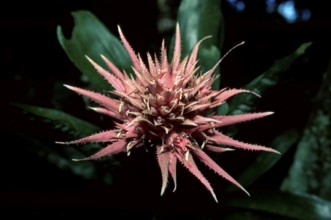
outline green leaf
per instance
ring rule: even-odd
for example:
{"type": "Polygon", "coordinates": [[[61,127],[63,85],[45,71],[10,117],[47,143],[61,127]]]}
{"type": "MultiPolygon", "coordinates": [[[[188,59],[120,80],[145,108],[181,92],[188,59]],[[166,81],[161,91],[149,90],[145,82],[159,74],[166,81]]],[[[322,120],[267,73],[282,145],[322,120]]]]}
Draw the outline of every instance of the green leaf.
{"type": "MultiPolygon", "coordinates": [[[[212,68],[217,62],[220,58],[220,48],[222,44],[224,38],[223,34],[224,30],[223,18],[221,13],[220,0],[209,0],[205,1],[197,0],[182,0],[179,8],[178,15],[178,21],[180,25],[181,29],[182,43],[182,48],[183,54],[189,54],[197,42],[204,37],[212,35],[212,38],[207,40],[201,44],[199,53],[198,55],[200,60],[201,70],[205,72],[212,68]]],[[[214,89],[218,89],[220,84],[219,78],[215,82],[213,86],[214,89]]],[[[219,72],[218,68],[215,73],[219,72]]]]}
{"type": "MultiPolygon", "coordinates": [[[[274,64],[265,72],[249,83],[245,88],[246,89],[253,91],[259,94],[261,94],[269,88],[275,86],[279,81],[281,75],[288,71],[293,62],[299,57],[304,54],[306,49],[312,44],[310,43],[305,43],[300,46],[293,52],[289,55],[285,57],[274,62],[274,64]]],[[[238,95],[232,99],[229,103],[230,108],[229,111],[232,114],[240,114],[252,111],[258,100],[257,96],[249,95],[238,95]]]]}
{"type": "MultiPolygon", "coordinates": [[[[37,140],[22,134],[16,134],[19,138],[24,140],[27,144],[24,146],[33,146],[26,149],[32,151],[39,157],[54,165],[58,168],[63,170],[67,170],[71,171],[75,175],[81,176],[86,179],[97,179],[97,174],[96,167],[92,161],[87,161],[87,163],[78,163],[64,157],[58,152],[51,148],[47,146],[43,143],[37,140]]],[[[75,150],[74,148],[70,148],[66,147],[65,148],[61,147],[60,149],[70,149],[75,150]]],[[[75,152],[76,155],[80,153],[75,152]]]]}
{"type": "Polygon", "coordinates": [[[331,181],[331,131],[331,116],[330,112],[331,106],[331,58],[326,72],[323,77],[321,86],[317,95],[314,99],[314,105],[302,136],[298,144],[297,150],[296,150],[293,163],[290,168],[288,175],[284,181],[281,188],[283,190],[294,192],[301,192],[312,193],[327,199],[331,199],[331,189],[330,185],[331,181]]]}
{"type": "MultiPolygon", "coordinates": [[[[106,184],[111,184],[111,179],[112,177],[109,171],[119,164],[113,157],[109,157],[105,158],[108,171],[98,174],[98,173],[93,161],[76,162],[72,161],[72,157],[83,158],[96,152],[95,146],[88,144],[78,147],[74,146],[70,147],[62,145],[58,145],[59,148],[53,149],[36,140],[26,137],[26,138],[34,147],[33,151],[37,153],[38,156],[45,158],[51,163],[55,165],[60,169],[69,170],[75,174],[83,177],[87,179],[92,179],[99,178],[106,184]]],[[[63,131],[69,132],[76,137],[80,137],[93,134],[100,130],[97,126],[66,113],[56,110],[40,107],[16,103],[11,104],[25,111],[41,117],[50,121],[63,131]]]]}
{"type": "MultiPolygon", "coordinates": [[[[282,153],[279,155],[271,153],[260,152],[253,163],[252,163],[243,171],[236,178],[239,183],[245,187],[249,186],[252,183],[269,170],[275,165],[290,148],[292,146],[296,144],[299,139],[299,133],[295,130],[289,130],[280,135],[272,141],[271,145],[275,149],[282,153]]],[[[233,186],[229,186],[228,190],[231,191],[235,189],[233,186]]]]}
{"type": "Polygon", "coordinates": [[[71,115],[57,110],[40,107],[23,104],[13,103],[11,104],[22,109],[26,111],[36,115],[52,121],[58,126],[62,128],[62,130],[66,131],[70,130],[78,133],[81,135],[89,135],[96,132],[101,129],[96,126],[90,123],[71,115]]]}
{"type": "MultiPolygon", "coordinates": [[[[220,52],[218,48],[214,45],[212,45],[208,47],[201,47],[198,54],[199,58],[199,62],[201,63],[201,68],[202,72],[206,72],[210,69],[214,67],[215,64],[219,61],[220,57],[220,52]]],[[[216,79],[212,85],[212,89],[216,90],[219,89],[220,85],[220,74],[218,78],[216,78],[216,79]]],[[[219,71],[219,67],[217,67],[215,71],[215,75],[218,75],[220,70],[219,71]]]]}
{"type": "Polygon", "coordinates": [[[119,40],[105,27],[105,25],[98,20],[95,15],[88,11],[76,11],[72,13],[74,18],[75,26],[72,32],[71,39],[66,39],[63,34],[61,26],[57,26],[57,34],[58,40],[64,50],[70,59],[88,80],[93,88],[100,90],[109,89],[110,85],[101,77],[87,60],[86,61],[85,55],[90,57],[100,65],[106,68],[100,56],[101,54],[109,59],[120,69],[130,70],[131,62],[129,56],[119,40]]]}
{"type": "Polygon", "coordinates": [[[232,198],[224,201],[224,205],[229,207],[238,208],[249,210],[253,210],[259,212],[265,213],[269,213],[280,217],[280,218],[285,217],[289,218],[306,220],[317,219],[331,219],[331,202],[312,195],[306,194],[293,194],[281,192],[274,192],[262,191],[260,192],[252,192],[252,196],[248,197],[232,198]]]}
{"type": "Polygon", "coordinates": [[[220,31],[220,28],[223,28],[221,13],[220,8],[220,0],[209,0],[205,1],[195,0],[182,0],[179,8],[178,15],[178,21],[180,25],[182,33],[182,46],[184,54],[188,54],[192,50],[194,46],[198,41],[204,37],[211,35],[213,37],[200,46],[208,48],[213,45],[218,46],[218,39],[220,31]]]}

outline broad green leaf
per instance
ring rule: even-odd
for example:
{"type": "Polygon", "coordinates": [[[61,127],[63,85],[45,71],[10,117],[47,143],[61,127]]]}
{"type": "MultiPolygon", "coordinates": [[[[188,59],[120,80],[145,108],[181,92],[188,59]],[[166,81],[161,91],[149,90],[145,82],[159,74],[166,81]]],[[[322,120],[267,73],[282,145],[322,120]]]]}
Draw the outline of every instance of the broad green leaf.
{"type": "MultiPolygon", "coordinates": [[[[282,74],[288,71],[293,62],[299,57],[304,54],[306,49],[312,44],[310,43],[305,43],[300,46],[293,52],[289,55],[281,59],[275,61],[273,65],[265,72],[249,83],[245,88],[254,92],[261,94],[269,88],[275,86],[279,81],[282,74]]],[[[239,114],[248,112],[253,111],[258,99],[255,95],[238,95],[232,99],[229,103],[230,108],[229,111],[232,114],[239,114]]]]}
{"type": "Polygon", "coordinates": [[[260,192],[252,192],[250,197],[241,196],[240,198],[233,198],[223,201],[224,205],[230,207],[235,208],[239,208],[264,213],[269,213],[279,217],[279,219],[286,217],[286,218],[307,220],[316,219],[331,219],[331,202],[323,199],[319,197],[307,194],[293,194],[275,191],[275,192],[262,191],[260,192]]]}
{"type": "MultiPolygon", "coordinates": [[[[178,21],[181,27],[182,45],[183,54],[189,54],[197,42],[204,37],[212,35],[212,38],[204,41],[201,45],[200,50],[198,55],[200,60],[201,70],[205,72],[213,67],[217,62],[220,58],[220,48],[224,38],[223,34],[224,30],[223,18],[221,12],[221,7],[220,0],[209,0],[205,1],[197,0],[182,0],[179,8],[178,15],[178,21]]],[[[215,82],[213,86],[214,89],[219,89],[220,77],[215,82]]],[[[216,73],[218,73],[220,69],[216,69],[216,73]]]]}
{"type": "Polygon", "coordinates": [[[102,76],[99,75],[85,57],[86,54],[100,65],[106,68],[106,67],[99,55],[103,55],[109,59],[120,69],[130,70],[131,61],[126,51],[117,37],[114,36],[105,26],[105,25],[98,20],[95,15],[88,11],[76,11],[72,13],[74,19],[75,25],[73,29],[71,39],[66,39],[62,31],[61,25],[57,27],[57,34],[58,40],[64,50],[70,59],[76,66],[81,71],[91,84],[92,87],[100,90],[109,89],[110,85],[106,83],[102,76]]]}
{"type": "Polygon", "coordinates": [[[223,28],[223,23],[220,7],[220,0],[209,0],[205,1],[195,0],[182,0],[179,8],[178,15],[178,21],[180,25],[181,29],[182,41],[182,49],[184,54],[188,54],[192,50],[194,46],[198,41],[204,37],[212,35],[212,38],[207,40],[201,46],[201,48],[207,47],[207,48],[213,45],[217,47],[219,46],[219,36],[221,28],[223,28]]]}
{"type": "MultiPolygon", "coordinates": [[[[239,183],[245,187],[249,186],[252,183],[265,173],[275,165],[290,148],[292,146],[298,141],[299,137],[299,133],[295,130],[289,130],[280,135],[272,141],[271,146],[272,147],[282,153],[279,155],[271,153],[260,152],[253,163],[250,164],[245,170],[240,173],[236,179],[239,183]]],[[[229,190],[236,189],[232,186],[229,186],[229,190]]]]}
{"type": "Polygon", "coordinates": [[[314,106],[297,148],[292,166],[290,167],[288,176],[284,181],[282,185],[282,190],[293,192],[299,192],[312,193],[327,199],[331,199],[331,121],[331,116],[330,112],[331,106],[331,59],[330,59],[328,68],[323,78],[321,86],[317,95],[314,99],[314,106]]]}
{"type": "Polygon", "coordinates": [[[52,121],[56,125],[64,131],[73,131],[81,135],[89,135],[96,132],[101,129],[96,126],[90,123],[71,115],[57,110],[40,107],[23,104],[14,103],[11,105],[13,105],[33,114],[52,121]]]}

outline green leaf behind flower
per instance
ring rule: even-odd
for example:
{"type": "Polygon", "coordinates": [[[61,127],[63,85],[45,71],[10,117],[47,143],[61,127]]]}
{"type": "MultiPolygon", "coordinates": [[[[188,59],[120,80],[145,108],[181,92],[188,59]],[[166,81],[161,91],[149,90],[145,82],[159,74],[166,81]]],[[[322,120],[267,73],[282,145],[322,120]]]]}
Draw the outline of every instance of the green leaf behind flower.
{"type": "Polygon", "coordinates": [[[288,175],[283,182],[281,189],[286,191],[311,193],[327,199],[331,199],[331,131],[331,116],[330,112],[331,106],[331,58],[328,67],[323,77],[321,86],[317,95],[314,99],[314,105],[307,123],[297,147],[293,163],[290,168],[288,175]]]}
{"type": "Polygon", "coordinates": [[[190,53],[193,48],[198,41],[204,37],[208,36],[212,36],[212,38],[207,40],[201,46],[201,48],[214,46],[219,47],[219,35],[223,27],[223,21],[220,8],[220,0],[210,0],[206,1],[194,0],[183,0],[180,5],[178,13],[178,21],[180,25],[182,33],[182,49],[184,54],[190,53]]]}
{"type": "MultiPolygon", "coordinates": [[[[28,143],[27,146],[34,146],[27,149],[36,153],[36,155],[42,159],[46,160],[60,169],[64,170],[68,170],[78,176],[81,176],[86,179],[99,179],[106,184],[111,184],[112,177],[110,172],[105,172],[97,167],[93,161],[75,162],[71,160],[73,157],[82,158],[95,153],[96,146],[92,144],[76,147],[78,146],[67,147],[69,146],[59,145],[55,148],[47,145],[36,139],[31,138],[22,134],[17,134],[22,139],[23,139],[28,143]]],[[[73,137],[80,137],[93,134],[100,130],[98,127],[83,120],[66,113],[56,110],[40,107],[16,103],[11,104],[25,111],[43,118],[55,125],[57,129],[70,134],[73,137]]],[[[118,166],[118,162],[112,157],[107,158],[108,169],[112,170],[116,166],[118,166]]]]}
{"type": "Polygon", "coordinates": [[[75,25],[73,29],[71,39],[66,39],[62,31],[61,25],[57,27],[57,34],[58,40],[64,50],[70,59],[76,66],[81,71],[91,84],[92,87],[99,90],[109,89],[110,85],[99,75],[85,57],[86,54],[100,65],[107,69],[99,55],[103,55],[112,61],[120,69],[131,70],[131,61],[125,49],[118,38],[113,35],[95,15],[88,11],[76,11],[72,13],[74,19],[75,25]]]}
{"type": "Polygon", "coordinates": [[[89,135],[96,132],[101,129],[96,126],[90,123],[71,115],[57,110],[40,107],[23,104],[15,103],[11,104],[33,114],[52,121],[60,128],[64,131],[70,131],[78,133],[76,136],[81,135],[89,135]]]}
{"type": "Polygon", "coordinates": [[[260,192],[252,192],[251,197],[247,197],[233,198],[224,201],[224,205],[230,207],[236,208],[240,208],[246,210],[250,210],[261,213],[267,213],[272,214],[278,217],[277,219],[289,218],[290,219],[300,219],[304,220],[319,219],[331,219],[331,202],[320,198],[321,197],[314,196],[307,194],[294,194],[279,192],[275,191],[275,192],[262,191],[260,192]]]}
{"type": "MultiPolygon", "coordinates": [[[[249,83],[245,88],[246,89],[254,92],[258,94],[263,94],[267,89],[276,85],[279,81],[282,74],[288,71],[293,62],[299,57],[304,54],[306,50],[311,44],[310,42],[301,44],[294,52],[289,55],[285,57],[275,61],[273,65],[265,72],[249,83]]],[[[258,101],[257,97],[252,95],[246,96],[248,95],[238,95],[232,99],[229,103],[230,108],[229,111],[230,114],[240,114],[249,112],[253,110],[256,105],[257,100],[258,101]]]]}
{"type": "MultiPolygon", "coordinates": [[[[182,0],[178,12],[178,21],[181,27],[182,45],[183,54],[189,54],[197,42],[201,39],[207,36],[212,36],[212,38],[206,40],[201,44],[198,56],[200,61],[199,64],[201,67],[202,72],[206,72],[214,66],[220,58],[220,51],[224,37],[224,27],[220,4],[220,0],[209,0],[205,1],[195,0],[182,0]]],[[[213,83],[213,89],[219,89],[220,77],[213,83]]],[[[217,68],[215,73],[219,73],[219,68],[217,68]]]]}
{"type": "MultiPolygon", "coordinates": [[[[245,187],[249,186],[252,183],[265,173],[275,165],[290,148],[298,142],[299,138],[299,132],[295,130],[290,130],[281,134],[272,141],[271,146],[275,149],[282,153],[281,155],[271,154],[273,153],[260,152],[258,156],[255,158],[254,162],[249,165],[246,169],[242,171],[236,179],[239,183],[245,187]]],[[[235,187],[229,186],[229,191],[236,189],[235,187]]]]}

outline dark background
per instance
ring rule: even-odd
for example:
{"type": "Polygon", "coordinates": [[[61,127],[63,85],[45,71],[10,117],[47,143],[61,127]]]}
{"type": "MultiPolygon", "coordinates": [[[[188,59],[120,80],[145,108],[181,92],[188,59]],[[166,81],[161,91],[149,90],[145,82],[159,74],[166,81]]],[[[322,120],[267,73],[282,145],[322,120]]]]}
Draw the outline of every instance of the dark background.
{"type": "MultiPolygon", "coordinates": [[[[192,212],[195,217],[207,210],[215,210],[217,206],[203,187],[190,174],[180,167],[177,193],[171,193],[169,188],[164,197],[159,197],[161,179],[157,165],[153,155],[149,153],[148,158],[143,151],[133,153],[129,158],[124,155],[116,156],[121,163],[121,168],[114,171],[112,188],[108,187],[97,181],[87,181],[69,172],[59,169],[38,156],[19,135],[36,138],[53,145],[54,141],[66,137],[36,118],[8,105],[9,101],[59,109],[88,120],[94,117],[86,109],[78,96],[73,95],[61,87],[63,83],[71,82],[82,85],[79,72],[70,61],[57,41],[56,26],[61,25],[69,38],[73,22],[69,12],[84,9],[92,11],[117,36],[116,26],[120,24],[127,38],[133,47],[142,54],[149,50],[157,51],[163,37],[170,38],[173,29],[158,30],[157,21],[162,19],[156,1],[96,1],[82,0],[78,1],[11,1],[1,7],[0,20],[1,33],[0,37],[1,83],[1,125],[0,206],[13,215],[26,216],[41,216],[51,213],[56,216],[95,216],[106,214],[111,210],[112,215],[122,217],[134,213],[150,219],[154,212],[165,214],[167,209],[184,214],[192,212]],[[64,96],[69,96],[66,101],[62,101],[64,96]],[[95,212],[93,208],[102,208],[95,212]]],[[[237,11],[229,1],[221,1],[225,22],[225,36],[222,54],[244,39],[246,44],[231,54],[222,64],[222,86],[241,87],[269,68],[274,61],[288,54],[304,42],[312,41],[313,45],[304,57],[295,63],[295,71],[290,71],[283,84],[276,87],[264,94],[259,109],[276,111],[272,118],[264,119],[251,125],[240,127],[247,133],[238,135],[248,141],[267,145],[271,138],[286,128],[296,127],[300,128],[304,126],[311,110],[312,97],[315,96],[330,57],[331,22],[329,10],[324,1],[297,1],[296,8],[301,9],[310,9],[311,17],[306,21],[299,20],[290,24],[278,12],[267,13],[264,1],[243,1],[247,4],[243,12],[237,11]]],[[[291,163],[293,152],[283,159],[282,165],[274,167],[272,179],[267,176],[254,186],[276,190],[291,163]]],[[[228,184],[203,167],[201,171],[206,171],[221,201],[224,194],[221,189],[228,184]]],[[[168,16],[175,20],[179,0],[168,1],[172,11],[168,16]]],[[[223,162],[230,173],[237,172],[231,157],[223,162]]]]}

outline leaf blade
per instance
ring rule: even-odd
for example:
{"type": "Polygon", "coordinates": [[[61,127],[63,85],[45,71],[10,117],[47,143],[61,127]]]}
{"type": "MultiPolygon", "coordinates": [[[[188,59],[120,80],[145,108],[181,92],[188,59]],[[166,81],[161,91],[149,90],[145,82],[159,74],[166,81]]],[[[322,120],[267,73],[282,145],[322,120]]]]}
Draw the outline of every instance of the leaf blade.
{"type": "Polygon", "coordinates": [[[67,127],[71,130],[76,131],[82,135],[89,135],[100,130],[98,127],[90,123],[71,115],[57,110],[51,109],[35,106],[18,103],[13,103],[11,104],[23,110],[36,115],[43,118],[48,119],[57,123],[58,124],[62,124],[67,127]]]}
{"type": "Polygon", "coordinates": [[[73,30],[71,39],[68,39],[64,36],[61,25],[57,27],[57,37],[60,44],[70,59],[75,65],[90,82],[93,88],[97,88],[98,90],[109,89],[109,86],[103,78],[95,70],[90,63],[86,60],[85,55],[87,55],[92,59],[102,66],[107,69],[99,55],[103,55],[108,58],[117,66],[126,70],[130,70],[131,62],[128,54],[117,37],[115,37],[95,15],[88,11],[81,10],[79,11],[72,12],[75,24],[75,26],[73,30]]]}
{"type": "MultiPolygon", "coordinates": [[[[218,42],[220,38],[222,42],[224,38],[224,26],[222,14],[220,8],[220,0],[211,0],[207,1],[193,0],[183,0],[180,5],[178,13],[178,21],[181,27],[182,35],[182,46],[183,54],[189,54],[193,48],[196,43],[201,39],[207,36],[212,36],[212,38],[207,40],[201,44],[198,56],[200,60],[201,70],[205,72],[212,68],[217,62],[220,58],[220,50],[222,43],[218,42]]],[[[219,78],[214,82],[213,87],[214,89],[218,89],[220,84],[219,78]]],[[[217,68],[216,71],[218,73],[220,68],[217,68]]]]}
{"type": "MultiPolygon", "coordinates": [[[[277,137],[272,141],[271,146],[275,146],[274,149],[279,151],[282,155],[278,155],[267,153],[261,152],[249,166],[244,170],[236,177],[237,181],[245,187],[247,187],[251,184],[261,176],[273,167],[292,146],[296,144],[299,139],[299,132],[295,130],[288,130],[277,137]]],[[[229,186],[228,191],[236,190],[233,186],[229,186]]]]}
{"type": "MultiPolygon", "coordinates": [[[[309,42],[302,44],[294,51],[289,55],[275,61],[273,65],[265,72],[253,80],[243,88],[254,92],[261,95],[268,89],[276,85],[280,80],[281,75],[285,73],[296,59],[305,53],[306,49],[312,44],[309,42]]],[[[249,112],[255,109],[253,106],[256,106],[256,102],[258,101],[257,97],[249,96],[235,96],[229,103],[230,108],[229,109],[229,114],[240,114],[249,112]]]]}
{"type": "Polygon", "coordinates": [[[251,210],[268,213],[284,217],[292,218],[297,219],[331,219],[331,202],[323,199],[319,197],[307,194],[295,194],[287,193],[276,191],[261,191],[259,192],[252,192],[252,197],[250,198],[243,197],[239,198],[233,198],[229,199],[224,202],[226,206],[251,210]]]}

